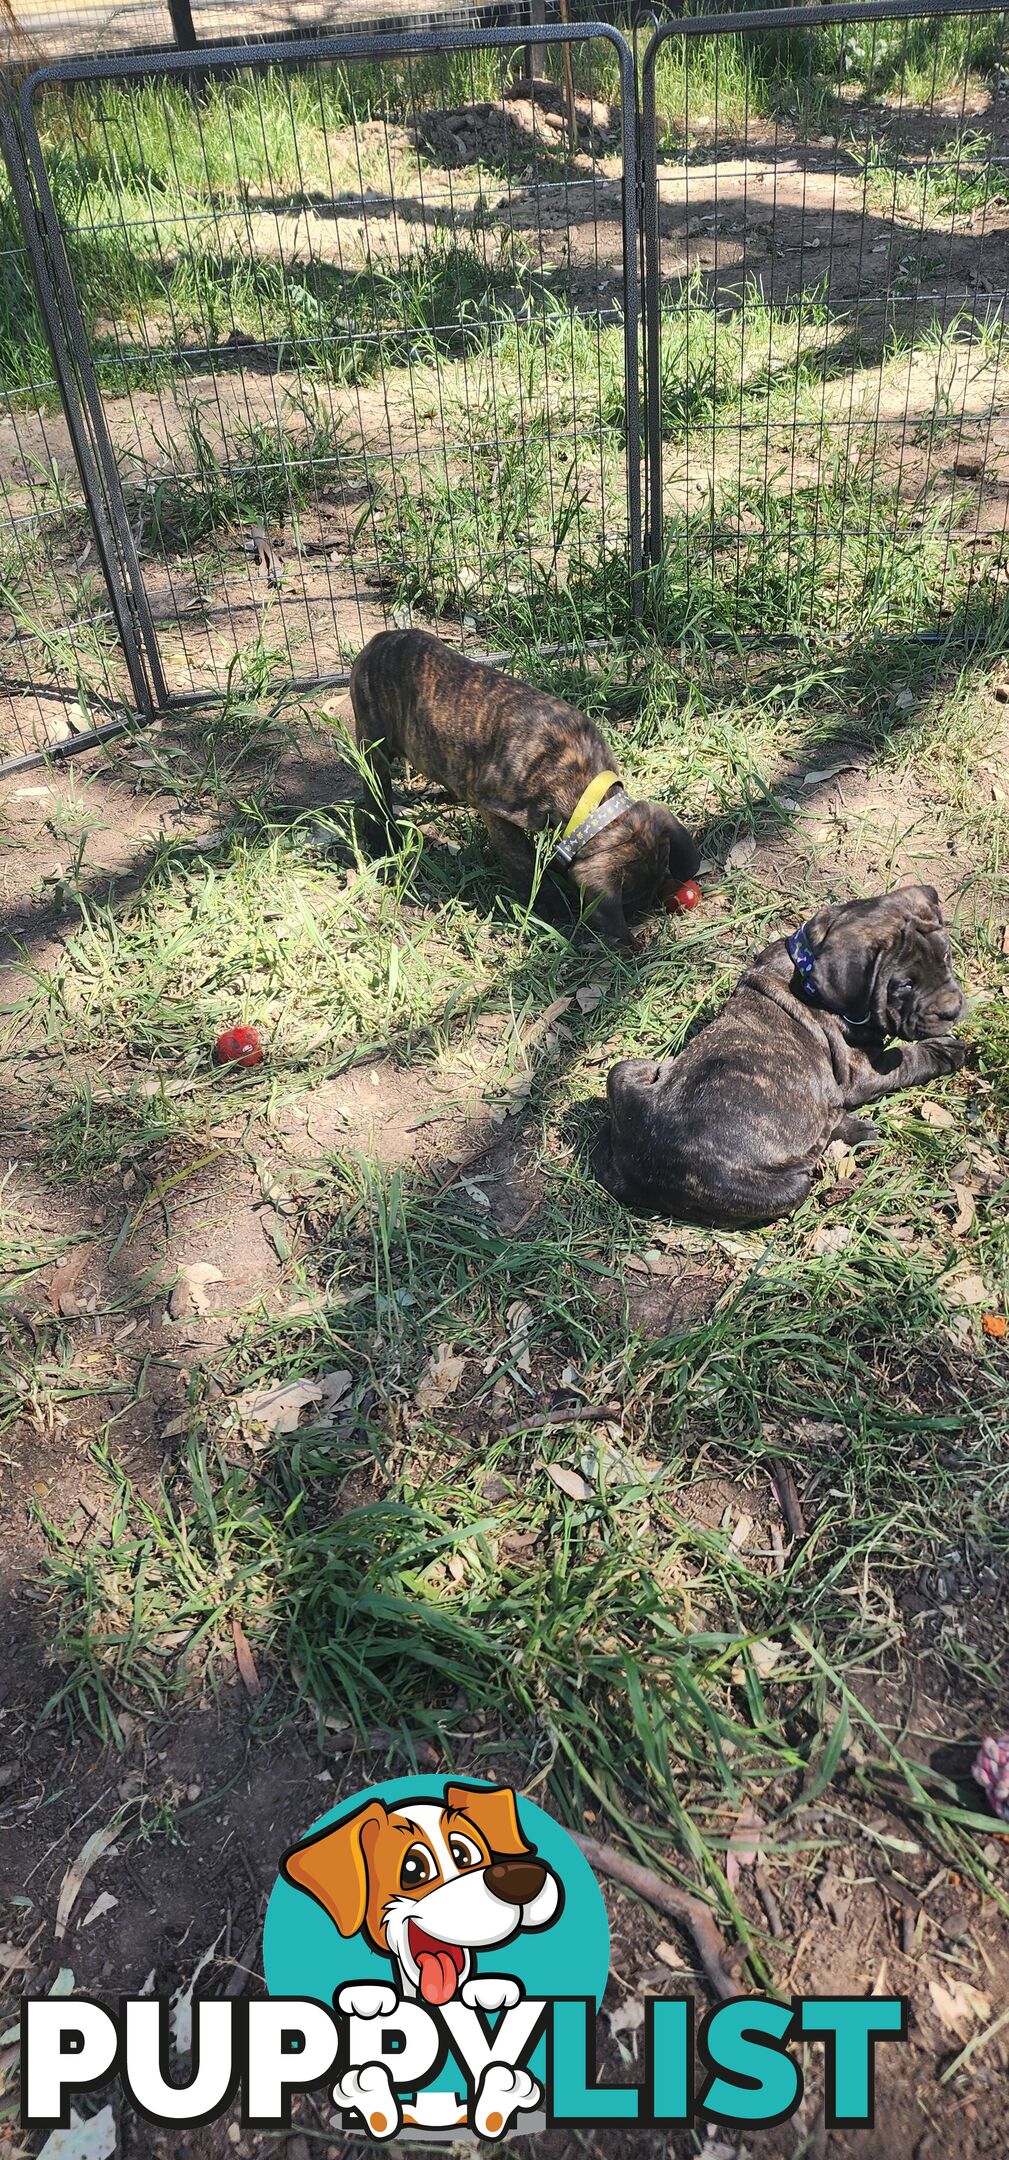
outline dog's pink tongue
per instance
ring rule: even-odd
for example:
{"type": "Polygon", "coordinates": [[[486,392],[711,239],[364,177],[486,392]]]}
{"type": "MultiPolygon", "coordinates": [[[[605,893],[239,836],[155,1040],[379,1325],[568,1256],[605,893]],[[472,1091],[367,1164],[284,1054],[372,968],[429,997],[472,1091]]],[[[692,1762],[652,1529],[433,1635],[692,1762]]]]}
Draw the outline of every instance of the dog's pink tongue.
{"type": "Polygon", "coordinates": [[[441,2006],[451,1999],[456,1988],[457,1970],[454,1961],[446,1951],[420,1951],[418,1955],[421,1994],[424,2000],[433,2006],[441,2006]]]}

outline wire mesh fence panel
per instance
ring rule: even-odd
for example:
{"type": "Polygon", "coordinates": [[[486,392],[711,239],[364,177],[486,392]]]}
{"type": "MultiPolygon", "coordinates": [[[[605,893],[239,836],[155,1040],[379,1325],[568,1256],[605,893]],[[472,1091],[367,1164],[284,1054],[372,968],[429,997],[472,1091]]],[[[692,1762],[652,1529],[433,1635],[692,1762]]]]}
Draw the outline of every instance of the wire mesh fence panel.
{"type": "Polygon", "coordinates": [[[682,23],[660,31],[646,56],[642,113],[648,270],[649,558],[660,566],[662,623],[710,635],[935,631],[989,612],[1009,576],[1009,379],[1003,354],[1009,261],[1009,75],[1003,72],[1006,19],[1000,11],[954,5],[929,11],[895,5],[818,10],[814,25],[800,8],[682,23]]]}
{"type": "Polygon", "coordinates": [[[518,638],[570,638],[630,617],[640,545],[633,75],[628,49],[611,33],[565,35],[546,31],[546,74],[530,84],[512,37],[465,37],[445,52],[421,41],[288,46],[269,60],[215,53],[191,76],[167,60],[120,70],[51,69],[26,89],[24,111],[39,131],[32,152],[46,229],[63,244],[79,320],[67,330],[86,344],[171,696],[223,689],[233,676],[312,682],[341,674],[369,634],[388,620],[426,622],[484,647],[518,638]]]}
{"type": "MultiPolygon", "coordinates": [[[[131,698],[131,687],[69,427],[35,289],[24,225],[6,158],[0,154],[0,760],[29,755],[105,723],[131,698]]],[[[0,152],[10,147],[6,130],[0,131],[0,152]]]]}
{"type": "Polygon", "coordinates": [[[0,6],[0,68],[36,66],[64,57],[174,48],[176,40],[169,0],[11,0],[10,9],[0,6]]]}
{"type": "Polygon", "coordinates": [[[628,7],[615,0],[594,7],[589,0],[428,0],[420,7],[411,0],[339,0],[335,10],[330,0],[17,0],[0,0],[0,72],[8,65],[38,67],[58,59],[271,41],[352,31],[374,35],[441,29],[517,27],[540,22],[610,21],[634,39],[641,23],[653,28],[657,17],[677,12],[671,0],[659,0],[646,14],[636,0],[628,7]]]}

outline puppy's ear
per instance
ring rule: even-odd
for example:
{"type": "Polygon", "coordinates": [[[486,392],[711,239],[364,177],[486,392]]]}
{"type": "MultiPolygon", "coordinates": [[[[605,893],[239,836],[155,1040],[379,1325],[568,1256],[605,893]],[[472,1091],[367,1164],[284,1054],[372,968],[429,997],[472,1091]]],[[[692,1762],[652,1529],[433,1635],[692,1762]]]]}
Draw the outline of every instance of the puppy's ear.
{"type": "Polygon", "coordinates": [[[860,1020],[870,1012],[876,978],[884,957],[895,942],[893,909],[886,920],[881,910],[874,917],[867,906],[861,920],[857,907],[824,907],[806,922],[806,933],[815,960],[814,983],[820,996],[837,1010],[860,1020]]]}
{"type": "Polygon", "coordinates": [[[518,1820],[515,1794],[509,1787],[486,1790],[450,1784],[446,1790],[446,1806],[464,1814],[482,1835],[491,1853],[496,1856],[518,1856],[533,1850],[521,1831],[518,1820]]]}
{"type": "Polygon", "coordinates": [[[909,915],[929,928],[939,927],[942,922],[941,906],[937,890],[933,886],[914,882],[896,888],[897,893],[904,904],[909,915]]]}
{"type": "Polygon", "coordinates": [[[830,906],[824,906],[808,919],[805,927],[811,948],[815,955],[826,938],[839,912],[837,908],[830,906]]]}
{"type": "Polygon", "coordinates": [[[695,876],[701,861],[699,848],[691,835],[678,819],[663,805],[649,804],[661,838],[668,842],[668,875],[678,884],[695,876]]]}
{"type": "Polygon", "coordinates": [[[340,1823],[289,1849],[280,1861],[283,1878],[315,1899],[334,1921],[341,1935],[348,1938],[359,1931],[364,1921],[368,1895],[368,1861],[380,1825],[387,1821],[388,1811],[382,1802],[372,1801],[340,1823]]]}

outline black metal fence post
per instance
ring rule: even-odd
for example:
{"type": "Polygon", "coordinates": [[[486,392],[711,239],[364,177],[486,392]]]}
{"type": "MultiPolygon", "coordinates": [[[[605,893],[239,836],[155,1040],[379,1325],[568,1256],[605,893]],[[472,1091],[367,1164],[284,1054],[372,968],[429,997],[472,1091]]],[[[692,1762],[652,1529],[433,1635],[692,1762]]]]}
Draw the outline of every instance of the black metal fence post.
{"type": "Polygon", "coordinates": [[[92,444],[89,438],[73,378],[72,365],[36,219],[36,211],[19,136],[0,102],[0,148],[25,240],[29,262],[73,450],[91,521],[94,539],[138,711],[146,720],[154,716],[151,686],[138,640],[135,616],[117,556],[116,543],[92,444]]]}
{"type": "Polygon", "coordinates": [[[198,41],[192,14],[191,0],[167,0],[176,49],[183,52],[194,51],[197,47],[198,41]]]}

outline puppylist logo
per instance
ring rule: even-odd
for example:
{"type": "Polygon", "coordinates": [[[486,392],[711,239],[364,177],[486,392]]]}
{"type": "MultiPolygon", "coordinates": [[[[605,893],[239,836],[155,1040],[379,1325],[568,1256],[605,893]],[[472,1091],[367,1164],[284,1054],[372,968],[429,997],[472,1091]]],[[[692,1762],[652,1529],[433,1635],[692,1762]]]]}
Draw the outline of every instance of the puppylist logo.
{"type": "Polygon", "coordinates": [[[263,1930],[267,2001],[195,2000],[188,2083],[171,2076],[168,1999],[122,1998],[115,2011],[85,1999],[28,1999],[23,2006],[24,2125],[39,2130],[69,2125],[72,2100],[116,2077],[139,2115],[168,2127],[192,2127],[218,2119],[240,2091],[242,2124],[267,2130],[288,2127],[293,2093],[328,2089],[342,2129],[371,2139],[490,2140],[551,2127],[687,2126],[698,2120],[748,2128],[784,2121],[804,2096],[797,2042],[823,2042],[827,2128],[872,2126],[876,2042],[906,2036],[906,2007],[898,1997],[739,1998],[719,2004],[696,2024],[690,1999],[651,1999],[645,2005],[640,2082],[599,2082],[594,2034],[609,1971],[609,1931],[602,1893],[581,1851],[554,1819],[507,1787],[447,1778],[388,1780],[341,1803],[284,1854],[263,1930]]]}

